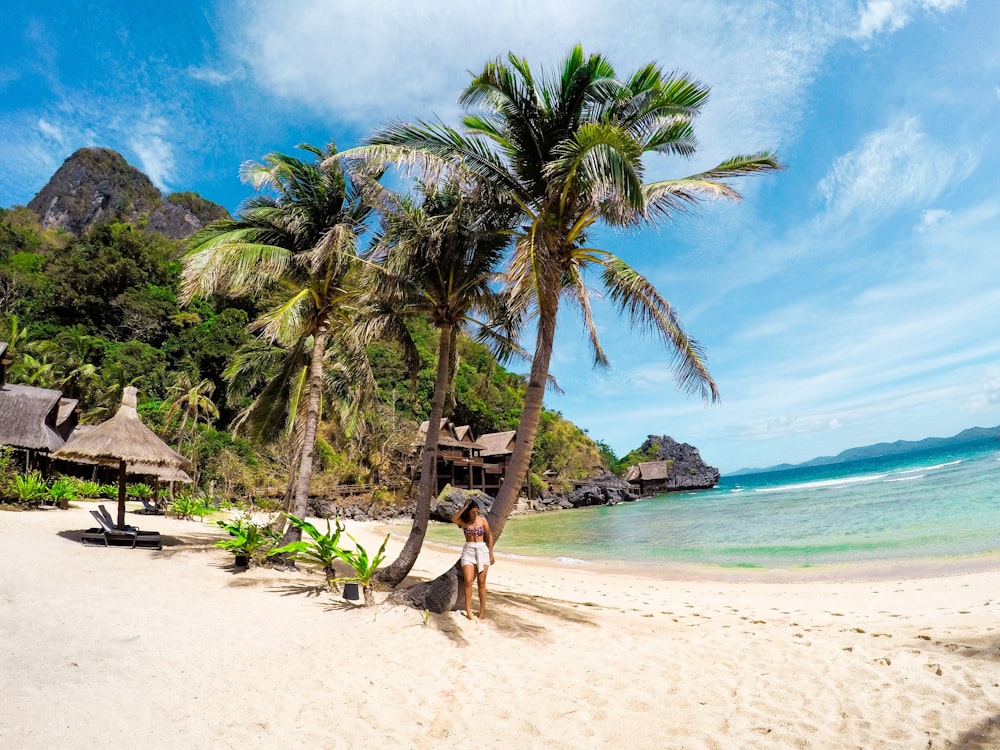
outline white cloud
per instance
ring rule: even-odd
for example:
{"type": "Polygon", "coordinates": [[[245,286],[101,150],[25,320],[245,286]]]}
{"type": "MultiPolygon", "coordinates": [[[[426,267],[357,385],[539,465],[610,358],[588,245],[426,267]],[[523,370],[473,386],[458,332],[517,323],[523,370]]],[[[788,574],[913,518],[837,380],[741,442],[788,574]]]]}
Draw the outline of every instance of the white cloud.
{"type": "Polygon", "coordinates": [[[164,137],[169,125],[164,118],[154,116],[136,123],[128,144],[139,160],[138,166],[161,190],[168,191],[173,177],[175,166],[174,146],[164,137]]]}
{"type": "Polygon", "coordinates": [[[237,68],[229,72],[224,72],[220,70],[205,66],[198,67],[194,66],[189,66],[186,71],[188,76],[195,80],[215,86],[223,86],[237,80],[244,78],[245,74],[241,68],[237,68]]]}
{"type": "Polygon", "coordinates": [[[971,169],[971,158],[961,159],[959,155],[931,140],[924,132],[917,117],[908,117],[866,137],[858,148],[838,158],[828,173],[818,184],[818,189],[825,200],[830,213],[838,218],[856,214],[867,215],[886,214],[901,208],[935,200],[955,178],[971,169]]]}
{"type": "Polygon", "coordinates": [[[942,209],[927,209],[921,212],[921,219],[918,227],[918,231],[925,231],[937,224],[947,219],[951,215],[950,211],[942,209]]]}
{"type": "Polygon", "coordinates": [[[855,38],[868,39],[878,34],[895,32],[904,27],[912,20],[913,13],[921,10],[942,13],[965,6],[965,0],[868,0],[867,4],[861,9],[856,29],[853,34],[855,38]]]}
{"type": "Polygon", "coordinates": [[[982,379],[979,389],[966,403],[963,407],[965,411],[982,412],[1000,404],[1000,367],[990,366],[986,371],[982,379]]]}

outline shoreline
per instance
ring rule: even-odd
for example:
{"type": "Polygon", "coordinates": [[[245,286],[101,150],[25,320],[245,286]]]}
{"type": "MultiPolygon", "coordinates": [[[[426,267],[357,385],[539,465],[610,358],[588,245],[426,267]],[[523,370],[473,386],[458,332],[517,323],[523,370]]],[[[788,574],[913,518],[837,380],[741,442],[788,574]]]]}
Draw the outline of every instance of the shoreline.
{"type": "MultiPolygon", "coordinates": [[[[500,555],[490,571],[487,617],[470,623],[458,611],[435,616],[387,603],[379,592],[375,608],[357,607],[324,590],[319,572],[232,568],[231,556],[212,545],[224,534],[215,524],[128,513],[128,522],[164,535],[163,551],[83,547],[78,540],[92,503],[77,503],[70,509],[0,514],[4,575],[0,580],[0,746],[39,750],[55,747],[270,748],[378,746],[419,750],[465,746],[472,736],[482,748],[531,747],[730,748],[891,748],[1000,747],[1000,570],[913,579],[775,584],[767,581],[667,580],[500,555]]],[[[407,583],[434,578],[454,563],[456,548],[429,542],[407,583]]],[[[385,534],[378,524],[348,522],[348,530],[368,549],[376,549],[385,534]]],[[[391,561],[403,545],[394,535],[387,550],[391,561]]]]}
{"type": "MultiPolygon", "coordinates": [[[[704,581],[728,583],[742,583],[757,582],[779,584],[804,583],[841,583],[949,577],[982,572],[1000,572],[1000,551],[961,557],[920,557],[809,565],[792,568],[766,568],[762,566],[727,566],[670,561],[656,562],[615,559],[585,559],[507,552],[502,549],[502,536],[496,550],[497,559],[520,561],[539,566],[609,575],[628,575],[660,581],[704,581]]],[[[409,534],[409,523],[403,528],[398,524],[379,522],[365,522],[402,545],[409,534]]],[[[425,538],[423,548],[449,552],[457,558],[461,550],[461,544],[425,538]]]]}

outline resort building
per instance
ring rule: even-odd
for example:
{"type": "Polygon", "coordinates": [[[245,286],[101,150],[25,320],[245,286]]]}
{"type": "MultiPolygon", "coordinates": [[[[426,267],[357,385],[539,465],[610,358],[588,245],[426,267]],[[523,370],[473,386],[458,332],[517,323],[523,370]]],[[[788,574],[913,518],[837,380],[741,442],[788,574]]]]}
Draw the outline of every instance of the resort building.
{"type": "Polygon", "coordinates": [[[48,469],[48,455],[63,445],[67,441],[77,422],[77,400],[64,398],[60,391],[25,385],[7,383],[7,368],[12,362],[7,356],[8,343],[0,341],[0,445],[14,448],[15,460],[27,470],[38,469],[44,472],[48,469]]]}
{"type": "MultiPolygon", "coordinates": [[[[495,497],[499,491],[503,477],[513,451],[516,431],[508,431],[488,434],[476,438],[469,425],[457,426],[448,418],[442,418],[438,442],[437,479],[437,493],[447,485],[467,489],[477,489],[495,497]]],[[[419,457],[427,432],[429,421],[424,421],[418,429],[418,441],[415,445],[419,457]]],[[[419,459],[414,469],[414,479],[419,479],[419,459]]]]}
{"type": "Polygon", "coordinates": [[[672,487],[669,481],[674,461],[656,461],[654,462],[641,462],[629,468],[623,478],[639,490],[640,495],[650,495],[668,491],[672,487]]]}

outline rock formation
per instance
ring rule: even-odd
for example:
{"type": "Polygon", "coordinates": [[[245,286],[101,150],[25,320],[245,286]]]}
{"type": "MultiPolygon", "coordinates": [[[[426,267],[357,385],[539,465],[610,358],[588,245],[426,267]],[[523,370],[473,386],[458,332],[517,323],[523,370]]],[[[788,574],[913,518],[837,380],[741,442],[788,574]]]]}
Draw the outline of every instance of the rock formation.
{"type": "Polygon", "coordinates": [[[646,462],[667,462],[665,476],[662,481],[664,491],[706,489],[716,486],[721,475],[717,468],[709,466],[703,461],[697,448],[685,443],[678,443],[667,435],[659,436],[649,435],[640,448],[633,453],[644,457],[643,464],[637,463],[630,468],[626,475],[630,482],[636,485],[635,470],[646,462]]]}
{"type": "Polygon", "coordinates": [[[228,216],[226,209],[193,193],[174,193],[165,198],[144,173],[133,167],[118,152],[100,148],[83,148],[71,155],[36,196],[26,206],[39,215],[43,227],[64,229],[80,237],[95,224],[117,221],[127,222],[175,239],[185,238],[214,220],[228,216]]]}

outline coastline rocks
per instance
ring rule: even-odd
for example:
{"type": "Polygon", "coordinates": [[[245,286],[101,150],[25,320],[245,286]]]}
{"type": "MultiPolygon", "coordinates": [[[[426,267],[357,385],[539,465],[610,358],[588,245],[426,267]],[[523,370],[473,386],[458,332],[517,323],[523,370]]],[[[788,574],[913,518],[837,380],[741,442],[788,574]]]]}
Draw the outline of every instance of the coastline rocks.
{"type": "Polygon", "coordinates": [[[437,501],[431,508],[430,519],[450,523],[453,515],[470,499],[477,501],[481,515],[486,515],[492,507],[494,499],[480,490],[467,490],[446,485],[438,497],[437,501]]]}
{"type": "Polygon", "coordinates": [[[579,486],[566,495],[566,501],[572,507],[582,507],[596,505],[614,505],[624,502],[631,502],[639,499],[632,486],[626,481],[608,472],[606,472],[587,480],[587,484],[579,486]]]}

